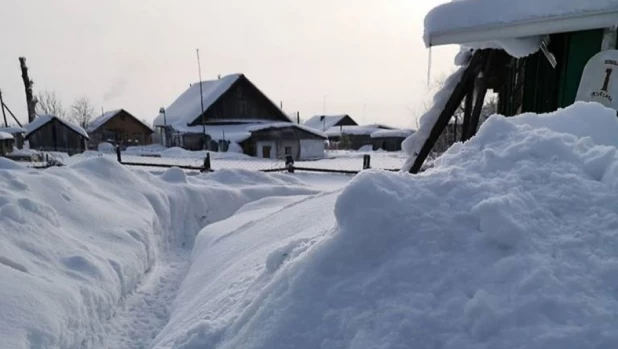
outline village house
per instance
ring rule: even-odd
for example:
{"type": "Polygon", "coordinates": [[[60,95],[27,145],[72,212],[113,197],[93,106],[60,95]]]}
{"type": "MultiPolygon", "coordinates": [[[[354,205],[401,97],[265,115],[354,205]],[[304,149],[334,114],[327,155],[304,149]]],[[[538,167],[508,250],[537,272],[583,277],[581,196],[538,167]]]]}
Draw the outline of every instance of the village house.
{"type": "Polygon", "coordinates": [[[340,115],[316,115],[304,122],[304,125],[313,129],[319,130],[325,132],[333,127],[342,126],[356,126],[359,124],[347,114],[340,115]]]}
{"type": "Polygon", "coordinates": [[[52,151],[68,153],[70,155],[83,152],[86,148],[86,143],[89,137],[86,131],[79,126],[53,115],[40,115],[33,121],[25,126],[26,131],[25,138],[29,143],[30,149],[42,151],[52,151]]]}
{"type": "Polygon", "coordinates": [[[0,156],[5,156],[13,152],[14,141],[14,137],[9,133],[4,132],[0,132],[0,156]]]}
{"type": "Polygon", "coordinates": [[[1,128],[0,127],[0,132],[8,133],[9,134],[13,136],[14,142],[14,147],[15,147],[22,150],[24,142],[24,138],[26,131],[26,129],[22,127],[16,126],[9,126],[1,128]]]}
{"type": "Polygon", "coordinates": [[[152,143],[152,136],[154,132],[150,127],[130,113],[123,109],[106,112],[99,116],[89,123],[87,130],[89,137],[89,147],[94,150],[100,143],[107,142],[125,148],[128,146],[143,145],[147,145],[152,143]]]}
{"type": "Polygon", "coordinates": [[[166,147],[180,147],[190,150],[198,150],[227,151],[232,149],[240,149],[247,155],[263,158],[281,159],[290,154],[295,160],[310,159],[318,159],[324,157],[324,143],[327,137],[323,133],[308,127],[294,123],[280,108],[267,97],[248,79],[242,74],[233,74],[213,80],[193,84],[167,108],[162,108],[154,123],[159,138],[166,147]]]}
{"type": "Polygon", "coordinates": [[[370,134],[373,144],[373,150],[381,150],[391,152],[402,151],[402,142],[407,138],[415,132],[413,130],[399,129],[382,129],[374,132],[370,134]]]}
{"type": "Polygon", "coordinates": [[[457,44],[462,48],[456,59],[459,69],[447,79],[444,87],[437,93],[444,98],[438,98],[426,117],[434,122],[417,134],[414,145],[409,151],[414,160],[410,172],[415,173],[419,171],[443,131],[459,106],[464,104],[462,140],[466,141],[477,132],[486,95],[490,91],[496,92],[498,100],[497,110],[501,115],[511,116],[529,112],[540,113],[551,112],[579,101],[597,102],[614,109],[618,109],[618,74],[612,73],[618,66],[618,34],[616,24],[618,11],[612,2],[602,1],[589,1],[583,7],[581,2],[565,2],[563,6],[547,6],[538,11],[525,11],[521,4],[514,2],[499,10],[509,15],[505,17],[486,16],[486,13],[494,12],[495,3],[487,1],[456,1],[436,6],[425,18],[425,42],[428,47],[457,44]]]}

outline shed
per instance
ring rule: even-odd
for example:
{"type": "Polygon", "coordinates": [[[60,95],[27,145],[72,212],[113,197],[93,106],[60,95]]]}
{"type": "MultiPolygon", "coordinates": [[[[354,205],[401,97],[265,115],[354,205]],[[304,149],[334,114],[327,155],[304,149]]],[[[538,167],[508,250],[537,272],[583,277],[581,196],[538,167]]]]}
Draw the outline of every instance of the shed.
{"type": "Polygon", "coordinates": [[[606,96],[614,84],[612,72],[618,64],[611,64],[618,60],[616,24],[618,20],[618,3],[613,0],[594,1],[564,0],[522,0],[518,1],[502,0],[459,0],[439,5],[428,13],[425,19],[425,42],[428,47],[451,44],[459,44],[462,50],[455,60],[460,67],[447,81],[442,90],[438,92],[433,108],[425,115],[420,130],[405,141],[404,148],[412,158],[410,172],[417,173],[457,108],[463,103],[465,112],[461,140],[465,141],[476,133],[479,123],[479,118],[487,92],[491,90],[498,95],[498,112],[507,116],[528,112],[543,113],[567,106],[578,100],[595,100],[611,107],[611,100],[618,101],[618,97],[606,96]],[[584,74],[585,67],[594,63],[599,81],[580,83],[588,80],[584,74]],[[615,60],[598,56],[603,52],[614,52],[615,60]],[[578,93],[583,84],[587,92],[578,93]]]}
{"type": "Polygon", "coordinates": [[[345,150],[358,150],[366,146],[370,146],[373,147],[374,142],[371,136],[374,132],[382,130],[392,130],[393,128],[388,126],[376,124],[372,124],[368,125],[346,126],[336,126],[332,127],[325,132],[330,142],[331,148],[345,150]]]}
{"type": "Polygon", "coordinates": [[[100,143],[105,142],[116,144],[123,147],[135,145],[146,145],[152,143],[152,136],[154,132],[149,126],[124,109],[119,109],[106,112],[94,119],[88,126],[87,131],[90,137],[89,144],[90,148],[96,148],[100,143]]]}
{"type": "Polygon", "coordinates": [[[373,150],[382,150],[391,152],[403,150],[402,149],[401,143],[414,132],[413,130],[399,129],[382,129],[372,133],[371,138],[373,142],[373,150]]]}
{"type": "Polygon", "coordinates": [[[14,137],[9,133],[4,132],[0,132],[0,156],[4,156],[13,152],[14,141],[14,137]]]}
{"type": "Polygon", "coordinates": [[[70,155],[83,152],[86,148],[86,143],[89,137],[86,131],[79,126],[53,115],[40,115],[32,122],[25,126],[27,132],[24,137],[29,143],[30,149],[42,151],[51,151],[64,152],[70,155]]]}
{"type": "Polygon", "coordinates": [[[6,127],[0,128],[0,132],[2,132],[7,133],[12,135],[14,139],[14,147],[21,149],[23,148],[24,138],[25,132],[26,134],[26,129],[22,127],[16,126],[10,126],[6,127]]]}

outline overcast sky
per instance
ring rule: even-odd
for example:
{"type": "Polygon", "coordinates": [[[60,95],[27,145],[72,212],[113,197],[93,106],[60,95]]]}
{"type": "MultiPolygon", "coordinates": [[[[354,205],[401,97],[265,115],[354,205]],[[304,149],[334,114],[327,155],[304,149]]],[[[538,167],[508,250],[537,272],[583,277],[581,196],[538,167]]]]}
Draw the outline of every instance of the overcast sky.
{"type": "MultiPolygon", "coordinates": [[[[203,80],[216,78],[217,74],[243,73],[274,101],[282,101],[286,112],[300,111],[302,119],[322,112],[326,95],[326,113],[348,113],[360,122],[379,122],[402,126],[413,126],[412,115],[428,97],[425,92],[429,52],[422,43],[423,19],[428,10],[445,0],[322,0],[300,1],[276,0],[105,0],[4,0],[0,14],[0,84],[6,104],[23,120],[27,119],[23,84],[21,80],[18,57],[26,56],[36,91],[53,90],[67,107],[77,97],[88,96],[98,111],[124,108],[141,119],[151,120],[157,115],[159,107],[168,105],[192,83],[198,80],[195,49],[200,48],[203,80]]],[[[433,48],[431,73],[434,77],[453,69],[454,47],[433,48]]]]}

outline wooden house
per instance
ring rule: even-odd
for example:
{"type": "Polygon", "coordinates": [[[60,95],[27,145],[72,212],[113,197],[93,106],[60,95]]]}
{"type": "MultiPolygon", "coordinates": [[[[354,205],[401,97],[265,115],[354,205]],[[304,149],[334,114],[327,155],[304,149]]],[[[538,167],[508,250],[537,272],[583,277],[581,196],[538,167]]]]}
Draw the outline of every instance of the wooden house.
{"type": "Polygon", "coordinates": [[[89,137],[87,133],[83,128],[65,120],[52,115],[40,115],[32,122],[24,127],[27,131],[25,138],[29,143],[30,149],[42,151],[54,151],[67,153],[71,155],[85,151],[86,147],[86,143],[89,137]]]}
{"type": "Polygon", "coordinates": [[[376,124],[372,124],[368,125],[340,126],[332,127],[325,132],[328,137],[331,149],[348,150],[357,150],[369,147],[373,148],[374,142],[372,135],[374,133],[381,130],[394,130],[394,128],[388,126],[376,124]]]}
{"type": "Polygon", "coordinates": [[[13,152],[14,142],[14,137],[9,133],[4,132],[0,132],[0,156],[5,156],[13,152]]]}
{"type": "Polygon", "coordinates": [[[347,114],[342,114],[340,115],[317,115],[304,122],[303,126],[304,125],[311,128],[324,132],[334,127],[347,126],[358,126],[358,123],[347,114]]]}
{"type": "Polygon", "coordinates": [[[123,109],[106,112],[94,119],[88,126],[87,130],[89,137],[89,148],[95,148],[101,143],[106,142],[126,148],[128,146],[152,144],[153,131],[150,127],[130,113],[123,109]]]}
{"type": "Polygon", "coordinates": [[[214,80],[193,84],[168,107],[161,109],[161,113],[156,117],[154,124],[165,146],[170,147],[180,147],[190,150],[228,151],[234,142],[244,153],[253,156],[268,158],[284,158],[286,154],[290,154],[296,159],[305,159],[320,158],[324,156],[324,142],[327,138],[323,133],[305,126],[296,124],[274,103],[248,79],[242,74],[233,74],[214,80]]]}
{"type": "Polygon", "coordinates": [[[14,147],[21,149],[23,148],[24,140],[25,133],[27,132],[25,128],[17,126],[7,126],[9,127],[0,128],[0,132],[8,133],[9,134],[13,136],[14,142],[14,147]]]}
{"type": "Polygon", "coordinates": [[[373,150],[381,150],[391,152],[402,151],[402,142],[408,137],[414,133],[414,130],[396,129],[392,129],[390,130],[380,130],[376,131],[371,134],[371,138],[373,143],[373,150]]]}
{"type": "Polygon", "coordinates": [[[594,101],[616,109],[618,105],[618,74],[612,74],[618,65],[617,34],[618,8],[609,1],[589,1],[563,0],[556,6],[536,6],[535,1],[525,0],[526,4],[510,1],[464,0],[442,4],[436,7],[425,17],[425,42],[428,47],[453,44],[459,44],[462,49],[455,61],[460,67],[447,81],[440,94],[449,98],[440,98],[428,113],[430,119],[435,121],[415,135],[414,148],[410,150],[415,161],[409,172],[417,173],[459,105],[464,105],[463,140],[467,140],[476,133],[484,101],[488,91],[492,91],[498,95],[498,113],[509,116],[526,112],[545,113],[570,105],[577,101],[594,101]],[[487,15],[493,13],[503,15],[487,15]]]}

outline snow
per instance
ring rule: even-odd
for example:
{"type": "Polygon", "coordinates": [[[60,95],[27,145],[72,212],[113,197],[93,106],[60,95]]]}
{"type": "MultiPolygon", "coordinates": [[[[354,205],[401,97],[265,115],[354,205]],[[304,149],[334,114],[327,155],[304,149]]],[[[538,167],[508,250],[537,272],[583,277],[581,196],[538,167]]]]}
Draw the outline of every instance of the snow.
{"type": "Polygon", "coordinates": [[[108,153],[115,152],[115,148],[113,144],[107,142],[103,142],[98,144],[97,149],[100,152],[108,153]]]}
{"type": "Polygon", "coordinates": [[[252,125],[247,128],[247,131],[254,132],[267,129],[278,128],[289,128],[287,127],[297,128],[314,135],[324,139],[328,138],[326,134],[317,130],[304,125],[294,124],[296,123],[282,122],[272,122],[270,123],[266,123],[262,124],[252,125]]]}
{"type": "Polygon", "coordinates": [[[329,129],[333,127],[343,119],[346,117],[349,117],[349,115],[344,114],[340,115],[317,115],[312,117],[308,120],[303,123],[304,126],[317,130],[324,131],[329,129]]]}
{"type": "Polygon", "coordinates": [[[131,171],[109,158],[103,156],[84,157],[68,166],[43,170],[27,169],[9,160],[0,158],[0,320],[0,336],[3,348],[144,348],[167,322],[172,301],[190,265],[189,259],[196,233],[206,225],[227,218],[245,204],[271,196],[283,197],[314,194],[318,192],[301,180],[286,175],[267,175],[251,171],[221,171],[212,175],[187,176],[179,169],[171,169],[157,176],[140,170],[131,171]]]}
{"type": "Polygon", "coordinates": [[[178,127],[186,126],[190,124],[202,114],[202,101],[204,112],[223,95],[241,76],[241,74],[230,74],[219,79],[194,83],[167,108],[165,114],[165,121],[163,114],[159,114],[154,121],[154,126],[164,126],[164,120],[169,126],[178,127]],[[200,99],[200,92],[202,97],[200,99]]]}
{"type": "Polygon", "coordinates": [[[0,140],[10,140],[14,139],[13,135],[9,133],[0,131],[0,140]]]}
{"type": "Polygon", "coordinates": [[[381,130],[383,129],[371,133],[371,138],[389,138],[393,137],[406,138],[415,132],[412,130],[401,129],[387,130],[381,130]]]}
{"type": "Polygon", "coordinates": [[[192,255],[192,264],[172,306],[170,320],[154,340],[152,348],[248,348],[443,348],[447,349],[520,348],[614,348],[618,343],[616,312],[618,308],[616,289],[618,234],[618,152],[618,123],[614,111],[595,104],[578,104],[552,114],[506,118],[494,115],[485,122],[476,136],[466,143],[456,145],[438,160],[435,167],[420,175],[367,171],[357,176],[343,189],[308,197],[268,198],[245,206],[232,217],[204,228],[198,235],[192,255]]]}
{"type": "MultiPolygon", "coordinates": [[[[426,15],[425,22],[425,41],[427,46],[431,46],[433,37],[450,33],[456,33],[477,31],[483,33],[494,32],[496,28],[509,30],[509,26],[525,25],[528,31],[526,35],[519,34],[514,29],[510,29],[511,37],[502,37],[498,40],[487,40],[475,43],[463,43],[468,47],[479,48],[502,48],[515,57],[522,57],[537,51],[540,46],[540,36],[551,33],[538,24],[561,19],[572,20],[578,18],[584,18],[602,13],[610,13],[618,10],[618,0],[598,0],[592,1],[570,0],[547,0],[543,1],[531,0],[510,1],[506,0],[456,0],[437,6],[426,15]],[[537,32],[533,30],[538,27],[537,32]]],[[[601,22],[590,28],[576,27],[570,28],[563,23],[559,28],[564,32],[586,29],[602,28],[601,22]]]]}
{"type": "Polygon", "coordinates": [[[46,124],[54,119],[56,119],[60,122],[85,138],[89,138],[88,134],[83,128],[68,121],[53,115],[39,115],[34,121],[26,125],[25,128],[27,131],[25,137],[37,130],[46,124]]]}
{"type": "Polygon", "coordinates": [[[0,128],[0,132],[10,133],[11,134],[15,134],[26,133],[26,129],[18,126],[11,126],[7,127],[4,127],[0,128]]]}

